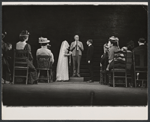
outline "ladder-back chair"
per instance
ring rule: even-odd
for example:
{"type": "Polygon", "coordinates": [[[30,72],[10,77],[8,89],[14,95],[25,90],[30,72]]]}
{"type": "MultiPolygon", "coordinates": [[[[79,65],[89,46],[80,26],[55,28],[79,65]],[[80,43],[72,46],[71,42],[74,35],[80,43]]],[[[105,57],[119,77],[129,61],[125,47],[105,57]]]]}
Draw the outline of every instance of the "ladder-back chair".
{"type": "Polygon", "coordinates": [[[14,50],[14,61],[13,76],[13,84],[15,84],[15,80],[17,80],[14,78],[25,78],[26,80],[25,79],[25,84],[29,83],[28,82],[28,78],[29,70],[28,62],[27,61],[29,57],[29,55],[28,51],[22,50],[14,50]],[[20,71],[19,72],[25,71],[27,73],[24,75],[19,75],[21,74],[18,75],[16,71],[20,71]]]}
{"type": "Polygon", "coordinates": [[[37,56],[37,64],[38,76],[38,80],[43,80],[47,79],[48,80],[48,84],[53,78],[51,77],[53,76],[52,73],[52,67],[51,56],[41,55],[39,56],[37,56]],[[47,78],[40,78],[41,72],[42,70],[47,72],[47,78]]]}
{"type": "Polygon", "coordinates": [[[134,77],[135,87],[137,87],[137,81],[140,82],[142,82],[142,87],[145,80],[146,82],[147,80],[147,54],[146,50],[142,49],[144,50],[139,50],[133,51],[133,57],[134,71],[134,77]]]}
{"type": "Polygon", "coordinates": [[[128,52],[118,51],[116,52],[114,52],[113,66],[112,73],[112,78],[113,78],[112,82],[113,80],[112,84],[114,88],[115,86],[116,85],[125,85],[127,88],[127,70],[126,63],[127,65],[126,61],[127,57],[126,59],[127,53],[128,52]],[[117,78],[118,79],[124,79],[124,82],[119,82],[119,80],[117,82],[117,78]]]}

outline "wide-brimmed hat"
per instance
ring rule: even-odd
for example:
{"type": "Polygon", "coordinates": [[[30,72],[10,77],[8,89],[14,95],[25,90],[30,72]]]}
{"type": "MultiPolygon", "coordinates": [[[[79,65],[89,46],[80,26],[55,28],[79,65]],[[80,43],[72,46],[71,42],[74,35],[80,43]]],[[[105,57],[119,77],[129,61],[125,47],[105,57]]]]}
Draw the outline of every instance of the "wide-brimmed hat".
{"type": "Polygon", "coordinates": [[[26,30],[22,30],[22,31],[19,36],[29,36],[30,33],[26,30]]]}
{"type": "Polygon", "coordinates": [[[138,42],[141,43],[146,43],[146,40],[144,38],[140,38],[138,42]]]}
{"type": "Polygon", "coordinates": [[[39,39],[39,43],[49,43],[51,41],[46,38],[40,37],[39,39]]]}

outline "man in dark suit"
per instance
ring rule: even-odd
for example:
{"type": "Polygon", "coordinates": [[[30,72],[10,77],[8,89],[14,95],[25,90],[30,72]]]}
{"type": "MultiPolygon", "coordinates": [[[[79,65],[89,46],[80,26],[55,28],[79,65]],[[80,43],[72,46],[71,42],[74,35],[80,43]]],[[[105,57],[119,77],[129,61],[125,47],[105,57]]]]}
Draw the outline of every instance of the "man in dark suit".
{"type": "Polygon", "coordinates": [[[139,46],[133,49],[133,51],[141,50],[145,50],[147,53],[147,47],[146,43],[145,45],[146,41],[144,38],[140,38],[138,42],[139,46]]]}
{"type": "Polygon", "coordinates": [[[90,74],[90,78],[88,82],[94,82],[93,77],[93,73],[94,75],[93,70],[93,60],[94,48],[92,44],[93,44],[93,40],[91,39],[90,39],[88,40],[87,41],[88,48],[87,53],[87,60],[90,74]]]}

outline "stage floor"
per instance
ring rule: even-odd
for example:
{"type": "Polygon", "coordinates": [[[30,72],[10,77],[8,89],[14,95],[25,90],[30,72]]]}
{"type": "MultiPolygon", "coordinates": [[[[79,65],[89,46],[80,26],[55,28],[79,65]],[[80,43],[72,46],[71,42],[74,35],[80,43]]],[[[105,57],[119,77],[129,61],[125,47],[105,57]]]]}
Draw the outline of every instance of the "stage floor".
{"type": "Polygon", "coordinates": [[[148,89],[146,88],[133,88],[127,87],[129,88],[121,87],[111,87],[106,85],[102,85],[97,82],[92,83],[80,82],[55,82],[51,83],[41,83],[34,85],[21,85],[17,84],[13,85],[9,84],[2,84],[2,98],[4,106],[92,106],[90,105],[97,106],[143,106],[147,105],[147,101],[148,89]],[[92,92],[94,94],[91,96],[92,92]]]}

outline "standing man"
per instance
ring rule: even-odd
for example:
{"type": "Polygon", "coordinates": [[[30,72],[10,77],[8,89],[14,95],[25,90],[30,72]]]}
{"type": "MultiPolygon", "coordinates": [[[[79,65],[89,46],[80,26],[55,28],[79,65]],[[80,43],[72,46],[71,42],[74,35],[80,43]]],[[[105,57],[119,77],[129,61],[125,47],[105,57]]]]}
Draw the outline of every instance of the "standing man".
{"type": "Polygon", "coordinates": [[[80,76],[80,63],[82,55],[82,52],[84,49],[83,45],[81,41],[79,41],[79,36],[77,35],[74,36],[75,41],[71,43],[70,50],[72,51],[73,65],[73,77],[77,75],[79,78],[80,76]]]}
{"type": "Polygon", "coordinates": [[[92,44],[93,44],[93,40],[91,39],[87,40],[88,49],[87,52],[87,60],[90,74],[90,79],[89,80],[90,84],[92,82],[94,82],[93,77],[93,73],[94,75],[93,70],[93,58],[94,52],[94,48],[92,44]]]}

